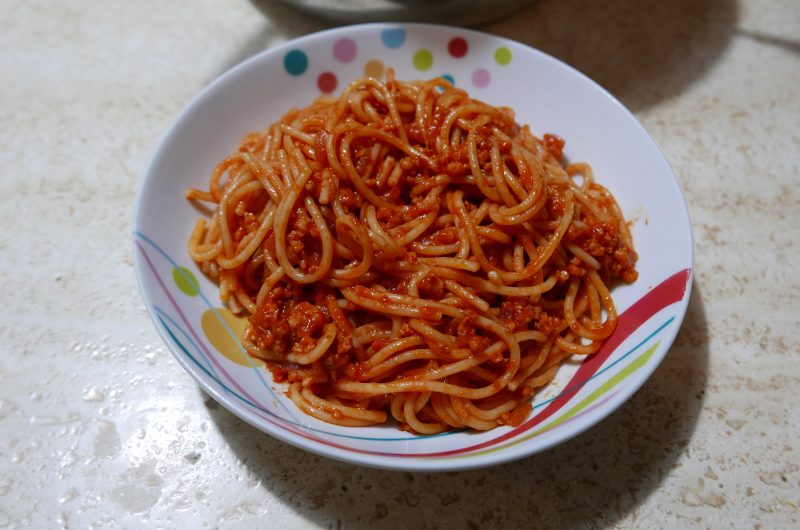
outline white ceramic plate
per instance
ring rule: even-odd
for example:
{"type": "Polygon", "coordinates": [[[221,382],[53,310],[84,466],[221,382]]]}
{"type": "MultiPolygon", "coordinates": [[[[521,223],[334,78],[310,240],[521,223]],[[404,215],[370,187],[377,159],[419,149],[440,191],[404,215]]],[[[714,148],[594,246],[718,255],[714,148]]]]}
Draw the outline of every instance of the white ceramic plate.
{"type": "Polygon", "coordinates": [[[385,468],[409,470],[455,470],[496,464],[536,453],[572,437],[600,421],[627,400],[648,378],[667,352],[679,328],[687,306],[691,286],[692,240],[687,208],[675,178],[659,149],[634,117],[601,87],[570,67],[538,51],[512,41],[464,29],[440,26],[371,24],[341,28],[310,35],[262,52],[232,69],[203,90],[183,111],[157,150],[143,184],[136,209],[134,232],[135,265],[142,295],[159,332],[178,360],[208,393],[236,415],[270,435],[307,450],[344,461],[385,468]],[[518,428],[501,427],[485,433],[453,432],[432,436],[417,436],[397,430],[395,425],[366,428],[337,427],[315,420],[295,408],[265,369],[243,354],[238,340],[242,324],[221,308],[217,287],[203,277],[187,254],[187,238],[199,214],[183,197],[187,186],[204,188],[215,165],[233,150],[247,132],[263,129],[293,106],[305,106],[322,92],[338,93],[349,82],[367,73],[375,76],[391,65],[401,80],[446,76],[478,99],[516,109],[518,122],[530,124],[534,134],[556,133],[567,139],[566,156],[591,163],[597,180],[612,190],[633,227],[640,277],[634,284],[616,287],[612,293],[621,314],[618,329],[599,352],[580,365],[563,366],[553,384],[536,396],[532,415],[518,428]]]}

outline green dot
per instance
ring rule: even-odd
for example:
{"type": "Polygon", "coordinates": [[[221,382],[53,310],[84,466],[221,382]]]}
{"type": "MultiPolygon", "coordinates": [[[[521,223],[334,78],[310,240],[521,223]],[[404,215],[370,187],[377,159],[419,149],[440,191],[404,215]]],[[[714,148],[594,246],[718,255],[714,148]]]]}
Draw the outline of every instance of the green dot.
{"type": "Polygon", "coordinates": [[[511,51],[506,47],[499,47],[495,52],[494,57],[497,63],[501,65],[505,65],[509,64],[512,58],[511,51]]]}
{"type": "Polygon", "coordinates": [[[419,49],[413,56],[413,63],[415,67],[419,70],[427,70],[432,67],[433,61],[433,55],[429,50],[425,49],[419,49]]]}
{"type": "Polygon", "coordinates": [[[172,271],[173,280],[182,292],[191,297],[197,296],[199,292],[199,284],[193,273],[184,267],[175,267],[172,271]]]}

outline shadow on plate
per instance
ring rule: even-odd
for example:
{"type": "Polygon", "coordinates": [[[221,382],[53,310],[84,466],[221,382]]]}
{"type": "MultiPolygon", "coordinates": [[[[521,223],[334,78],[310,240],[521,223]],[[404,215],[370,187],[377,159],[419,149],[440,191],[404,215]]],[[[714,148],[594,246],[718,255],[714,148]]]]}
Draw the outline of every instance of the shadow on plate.
{"type": "Polygon", "coordinates": [[[329,528],[427,528],[443,526],[458,528],[569,528],[614,525],[635,511],[677,465],[687,449],[703,406],[708,366],[708,330],[700,288],[695,284],[682,328],[665,360],[640,390],[616,412],[579,437],[538,455],[494,468],[439,474],[383,471],[339,463],[296,449],[254,429],[206,397],[210,417],[252,477],[285,505],[314,524],[329,528]]]}
{"type": "Polygon", "coordinates": [[[727,48],[735,31],[738,18],[738,8],[736,0],[618,0],[610,3],[585,0],[542,0],[529,9],[499,23],[481,28],[485,31],[510,38],[544,51],[575,67],[606,88],[633,111],[640,111],[682,93],[707,72],[727,48]]]}

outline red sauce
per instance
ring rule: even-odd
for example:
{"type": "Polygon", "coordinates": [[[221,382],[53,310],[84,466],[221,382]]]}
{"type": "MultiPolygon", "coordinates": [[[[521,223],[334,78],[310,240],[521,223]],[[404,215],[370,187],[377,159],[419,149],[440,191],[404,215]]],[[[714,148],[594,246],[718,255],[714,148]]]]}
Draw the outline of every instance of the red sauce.
{"type": "Polygon", "coordinates": [[[539,306],[533,304],[526,299],[520,298],[510,298],[500,304],[500,312],[498,316],[506,329],[511,332],[515,332],[529,329],[529,325],[536,317],[541,310],[539,306]]]}
{"type": "MultiPolygon", "coordinates": [[[[598,260],[604,269],[612,278],[617,277],[627,282],[633,282],[639,276],[634,267],[638,257],[634,250],[624,243],[620,236],[618,227],[612,223],[598,221],[593,223],[589,218],[587,227],[583,229],[571,226],[565,235],[566,239],[574,242],[589,254],[598,260]]],[[[583,272],[576,270],[581,262],[574,258],[571,262],[572,267],[567,269],[571,275],[582,276],[583,272]]]]}
{"type": "Polygon", "coordinates": [[[563,149],[565,145],[565,140],[559,136],[551,133],[546,133],[543,137],[543,143],[546,149],[558,160],[562,159],[563,155],[563,149]]]}
{"type": "MultiPolygon", "coordinates": [[[[341,295],[327,284],[303,285],[285,278],[267,294],[251,315],[249,335],[259,348],[284,355],[288,352],[305,353],[315,347],[326,325],[332,322],[337,328],[336,342],[321,359],[303,367],[289,362],[267,363],[275,382],[301,381],[321,397],[331,394],[332,383],[342,376],[365,381],[374,367],[365,360],[397,339],[378,339],[363,345],[354,338],[354,327],[376,321],[376,315],[347,301],[347,313],[339,306],[341,295]]],[[[398,183],[378,185],[377,180],[383,161],[374,159],[376,138],[355,137],[350,144],[351,169],[364,176],[363,184],[392,205],[376,205],[377,222],[395,237],[433,210],[440,216],[450,213],[443,191],[435,201],[425,202],[426,194],[448,176],[461,191],[465,211],[474,213],[485,197],[471,181],[472,169],[464,136],[460,147],[443,156],[434,148],[447,113],[436,110],[432,123],[405,122],[403,127],[411,142],[424,156],[411,155],[392,146],[380,151],[393,158],[403,174],[398,183]]],[[[563,311],[556,301],[563,298],[571,279],[585,276],[591,266],[576,257],[563,264],[561,250],[538,278],[519,282],[520,287],[544,281],[543,276],[555,273],[558,283],[541,297],[552,302],[543,305],[538,297],[503,297],[482,292],[481,297],[497,311],[496,316],[509,333],[535,329],[552,338],[564,328],[563,311]]],[[[419,333],[402,318],[399,337],[418,336],[442,359],[417,361],[380,376],[385,382],[400,378],[420,378],[453,359],[451,348],[467,349],[473,354],[484,354],[499,337],[476,324],[479,315],[469,303],[458,299],[452,303],[466,313],[466,318],[454,319],[431,307],[419,308],[421,319],[441,333],[455,337],[455,344],[419,333]]],[[[308,134],[315,134],[313,147],[297,141],[307,155],[311,175],[305,188],[317,198],[324,185],[328,189],[329,201],[317,201],[336,241],[359,259],[358,230],[339,230],[331,202],[337,199],[346,215],[366,229],[364,200],[352,181],[328,163],[327,147],[332,135],[320,125],[308,134]]],[[[592,219],[584,207],[580,212],[581,228],[571,225],[564,237],[601,263],[605,275],[635,281],[637,255],[624,241],[617,225],[592,219]]],[[[303,273],[314,272],[323,260],[319,229],[301,200],[297,201],[287,221],[286,240],[289,260],[303,273]]],[[[493,124],[477,128],[477,169],[493,174],[492,153],[500,150],[505,165],[527,191],[532,191],[536,169],[516,162],[511,155],[513,143],[494,136],[493,124]]],[[[506,270],[516,235],[528,234],[529,227],[497,225],[492,221],[493,209],[479,222],[481,251],[490,264],[506,270]],[[499,242],[486,234],[487,227],[502,235],[499,242]]],[[[413,276],[373,265],[370,277],[387,292],[360,285],[351,286],[353,294],[370,306],[397,305],[389,294],[407,294],[413,276]]],[[[259,216],[247,210],[258,210],[268,198],[245,198],[235,207],[237,222],[233,227],[233,238],[237,243],[260,227],[259,216]]],[[[550,224],[564,215],[567,206],[563,182],[545,187],[545,210],[530,223],[550,224]]],[[[425,245],[443,246],[457,244],[464,235],[455,225],[440,229],[438,223],[417,239],[425,245]]],[[[236,271],[249,296],[256,297],[258,281],[270,273],[266,266],[254,262],[236,271]]],[[[420,256],[408,246],[399,252],[374,247],[372,263],[418,263],[420,256]]],[[[450,295],[442,279],[430,273],[417,284],[421,299],[439,300],[450,295]]],[[[466,384],[476,387],[486,374],[498,376],[510,365],[507,350],[499,351],[480,367],[483,372],[466,384]]],[[[557,160],[563,159],[565,142],[560,136],[545,133],[539,146],[557,160]]],[[[500,416],[499,424],[519,426],[532,410],[528,402],[500,416]]],[[[388,406],[390,398],[381,396],[368,400],[344,399],[350,405],[373,409],[388,406]]],[[[385,117],[379,127],[394,134],[398,129],[383,103],[376,101],[373,107],[385,117]]],[[[265,147],[262,134],[249,136],[240,149],[252,152],[265,147]]],[[[277,255],[273,229],[268,230],[262,246],[272,256],[277,255]]],[[[534,390],[524,385],[513,395],[529,397],[534,390]]],[[[342,261],[341,252],[334,259],[336,268],[347,266],[351,256],[342,261]]],[[[504,132],[512,136],[520,128],[510,122],[504,132]]],[[[447,381],[459,385],[459,377],[472,378],[458,373],[447,381]]],[[[496,392],[504,390],[496,379],[490,384],[496,392]]],[[[484,280],[489,277],[482,269],[472,274],[484,280]]],[[[522,345],[524,353],[541,346],[522,345]]],[[[491,187],[498,187],[493,178],[486,178],[491,187]]],[[[418,418],[427,420],[423,409],[418,418]]]]}
{"type": "Polygon", "coordinates": [[[529,403],[525,403],[518,406],[511,411],[503,414],[498,419],[498,425],[506,425],[514,427],[521,425],[524,420],[528,417],[532,409],[532,405],[529,403]]]}

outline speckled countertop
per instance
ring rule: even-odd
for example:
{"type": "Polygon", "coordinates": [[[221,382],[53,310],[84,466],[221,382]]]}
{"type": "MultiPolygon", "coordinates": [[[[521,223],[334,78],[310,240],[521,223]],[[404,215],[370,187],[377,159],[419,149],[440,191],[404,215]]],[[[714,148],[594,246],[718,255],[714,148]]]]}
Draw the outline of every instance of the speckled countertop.
{"type": "Polygon", "coordinates": [[[634,111],[666,153],[685,190],[696,232],[695,289],[683,329],[661,368],[625,406],[591,431],[546,453],[494,469],[448,474],[409,474],[352,467],[310,455],[261,434],[213,403],[178,365],[159,340],[137,292],[131,260],[130,223],[137,186],[158,140],[187,100],[212,79],[254,52],[325,25],[264,1],[0,1],[0,264],[0,528],[267,528],[606,528],[797,528],[800,524],[800,410],[795,403],[800,381],[800,278],[797,242],[800,211],[800,3],[794,0],[705,0],[592,2],[581,0],[542,0],[512,19],[484,29],[531,44],[570,63],[608,88],[634,111]]]}

